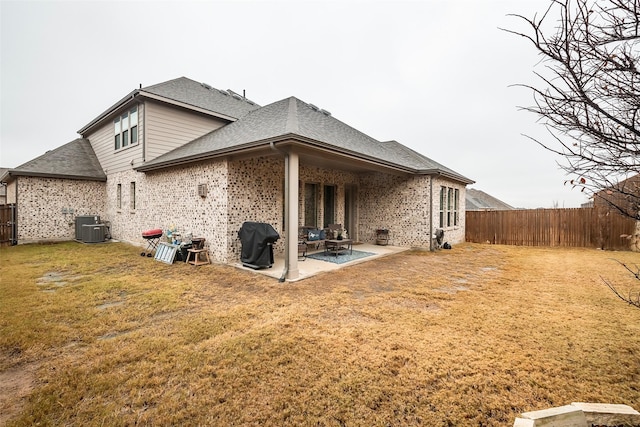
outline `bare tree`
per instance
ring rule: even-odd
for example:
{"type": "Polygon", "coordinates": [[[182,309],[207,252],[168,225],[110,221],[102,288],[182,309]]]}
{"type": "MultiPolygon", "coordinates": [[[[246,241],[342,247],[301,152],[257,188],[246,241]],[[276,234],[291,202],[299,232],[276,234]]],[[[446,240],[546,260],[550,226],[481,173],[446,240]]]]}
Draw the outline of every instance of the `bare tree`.
{"type": "Polygon", "coordinates": [[[511,15],[526,23],[527,32],[504,30],[528,39],[542,58],[543,69],[535,73],[542,84],[538,87],[526,84],[518,85],[531,89],[534,95],[535,105],[522,108],[541,116],[550,134],[547,141],[529,137],[546,149],[565,158],[559,164],[572,179],[565,182],[603,201],[624,215],[640,219],[640,186],[637,181],[627,179],[640,173],[640,0],[551,0],[548,9],[541,17],[535,16],[531,19],[520,15],[511,15]]]}
{"type": "MultiPolygon", "coordinates": [[[[633,306],[640,309],[640,291],[636,290],[629,290],[627,294],[625,295],[620,291],[609,281],[601,276],[601,278],[603,281],[610,289],[614,294],[624,301],[633,306]]],[[[638,265],[634,265],[633,268],[619,261],[616,261],[623,267],[637,280],[640,280],[640,268],[638,265]]]]}
{"type": "MultiPolygon", "coordinates": [[[[546,149],[563,157],[565,161],[559,164],[572,178],[567,183],[594,197],[594,203],[603,202],[627,217],[640,218],[640,0],[551,0],[548,9],[541,17],[528,18],[521,15],[512,15],[526,23],[527,32],[504,30],[528,39],[542,57],[543,71],[535,73],[541,81],[541,86],[519,85],[531,89],[534,95],[535,105],[523,108],[541,117],[549,132],[549,140],[532,139],[546,149]]],[[[640,309],[640,291],[631,291],[624,296],[612,282],[602,279],[617,297],[640,309]]],[[[636,280],[640,280],[640,269],[621,264],[636,280]]]]}

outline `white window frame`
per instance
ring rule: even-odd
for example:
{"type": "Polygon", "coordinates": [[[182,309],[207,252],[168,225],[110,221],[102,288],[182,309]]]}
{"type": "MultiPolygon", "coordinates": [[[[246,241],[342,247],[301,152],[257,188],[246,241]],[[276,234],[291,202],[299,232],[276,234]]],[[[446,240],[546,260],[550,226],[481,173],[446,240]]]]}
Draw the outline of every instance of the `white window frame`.
{"type": "Polygon", "coordinates": [[[114,120],[114,150],[118,151],[138,144],[138,107],[136,106],[131,108],[126,112],[122,114],[114,120]]]}
{"type": "Polygon", "coordinates": [[[440,197],[439,226],[441,228],[447,228],[459,226],[459,222],[460,214],[459,216],[460,204],[459,198],[460,193],[459,189],[445,186],[440,186],[440,197]]]}

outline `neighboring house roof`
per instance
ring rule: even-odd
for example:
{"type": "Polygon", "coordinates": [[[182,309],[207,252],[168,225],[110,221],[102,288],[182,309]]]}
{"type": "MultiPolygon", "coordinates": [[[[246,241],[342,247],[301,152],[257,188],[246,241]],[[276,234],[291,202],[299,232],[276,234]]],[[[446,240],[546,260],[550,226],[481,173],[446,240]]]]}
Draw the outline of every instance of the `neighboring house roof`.
{"type": "Polygon", "coordinates": [[[88,180],[106,181],[106,176],[88,140],[83,138],[79,138],[46,153],[13,169],[9,169],[0,175],[0,181],[7,181],[16,176],[34,176],[43,177],[88,180]]]}
{"type": "Polygon", "coordinates": [[[640,218],[640,174],[635,174],[619,182],[597,192],[594,196],[594,206],[608,206],[622,213],[631,217],[636,217],[640,218]]]}
{"type": "Polygon", "coordinates": [[[147,98],[169,103],[216,116],[230,121],[234,121],[244,116],[249,112],[259,108],[260,106],[230,90],[227,91],[216,89],[205,83],[200,83],[185,77],[181,77],[166,82],[134,90],[106,110],[78,131],[82,135],[94,126],[111,117],[114,112],[136,98],[147,98]]]}
{"type": "MultiPolygon", "coordinates": [[[[0,185],[0,197],[2,198],[6,197],[6,186],[4,185],[0,185]]],[[[0,168],[0,182],[4,182],[3,181],[1,178],[9,171],[9,168],[0,168]]]]}
{"type": "Polygon", "coordinates": [[[473,181],[414,151],[395,141],[380,142],[334,118],[328,111],[321,110],[294,97],[290,97],[255,110],[238,120],[192,141],[142,165],[137,170],[145,171],[167,167],[177,164],[211,158],[290,139],[301,141],[310,146],[321,148],[385,165],[396,167],[414,173],[440,174],[467,184],[473,181]]]}
{"type": "Polygon", "coordinates": [[[467,188],[466,191],[466,204],[465,211],[491,210],[513,210],[515,208],[488,194],[477,189],[467,188]]]}

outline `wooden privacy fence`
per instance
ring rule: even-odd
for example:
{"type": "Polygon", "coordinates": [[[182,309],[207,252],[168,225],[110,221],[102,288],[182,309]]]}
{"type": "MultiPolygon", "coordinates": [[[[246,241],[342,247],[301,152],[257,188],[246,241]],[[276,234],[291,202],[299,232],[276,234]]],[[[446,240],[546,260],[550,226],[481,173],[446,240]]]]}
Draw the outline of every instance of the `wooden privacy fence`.
{"type": "Polygon", "coordinates": [[[8,204],[4,205],[0,205],[0,245],[17,244],[16,227],[16,208],[15,204],[8,204]]]}
{"type": "Polygon", "coordinates": [[[478,243],[487,242],[498,244],[529,246],[591,247],[612,250],[630,250],[632,243],[638,241],[620,236],[627,235],[636,235],[636,220],[619,215],[604,208],[572,208],[570,209],[547,209],[488,211],[466,211],[465,237],[466,241],[478,243]]]}

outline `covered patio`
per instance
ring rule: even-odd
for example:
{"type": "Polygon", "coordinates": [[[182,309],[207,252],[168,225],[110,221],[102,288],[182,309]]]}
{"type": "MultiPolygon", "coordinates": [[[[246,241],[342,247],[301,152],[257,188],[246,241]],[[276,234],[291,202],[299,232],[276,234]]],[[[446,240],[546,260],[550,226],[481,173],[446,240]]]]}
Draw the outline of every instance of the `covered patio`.
{"type": "MultiPolygon", "coordinates": [[[[260,273],[284,280],[294,281],[362,261],[357,259],[342,263],[322,261],[311,257],[299,261],[298,248],[301,228],[326,229],[331,225],[339,225],[357,245],[352,249],[371,253],[363,261],[395,252],[392,247],[375,247],[377,230],[389,230],[397,252],[409,248],[431,248],[435,224],[446,227],[452,243],[464,239],[463,203],[465,185],[472,181],[395,141],[380,142],[304,102],[292,97],[254,111],[246,117],[207,134],[136,168],[146,174],[146,183],[165,195],[169,186],[174,193],[194,194],[195,184],[205,189],[194,203],[184,203],[180,211],[186,213],[183,223],[190,229],[197,229],[214,250],[211,254],[213,260],[233,265],[241,265],[238,232],[246,222],[269,224],[280,236],[274,248],[275,264],[260,273]],[[176,188],[176,183],[187,183],[181,188],[176,188]]],[[[160,203],[152,213],[162,215],[166,210],[160,203]]],[[[176,223],[174,209],[164,222],[176,223]]]]}
{"type": "MultiPolygon", "coordinates": [[[[287,278],[286,281],[299,281],[319,274],[333,271],[353,265],[370,261],[394,254],[409,250],[410,248],[394,246],[383,246],[365,243],[357,243],[353,245],[353,253],[364,254],[368,255],[349,257],[349,254],[342,254],[337,256],[335,262],[315,258],[314,255],[320,255],[324,252],[323,248],[309,250],[307,257],[303,260],[300,258],[298,262],[298,277],[294,278],[287,278]]],[[[283,281],[283,274],[285,271],[285,256],[275,256],[274,260],[274,264],[271,268],[255,269],[244,267],[239,261],[236,265],[238,268],[275,278],[283,281]]],[[[329,255],[327,258],[333,257],[333,255],[329,255]]]]}

